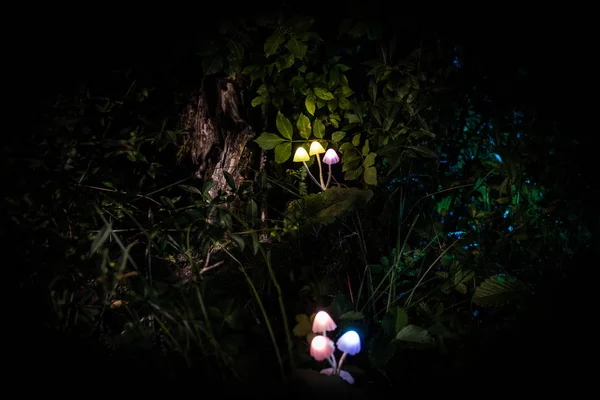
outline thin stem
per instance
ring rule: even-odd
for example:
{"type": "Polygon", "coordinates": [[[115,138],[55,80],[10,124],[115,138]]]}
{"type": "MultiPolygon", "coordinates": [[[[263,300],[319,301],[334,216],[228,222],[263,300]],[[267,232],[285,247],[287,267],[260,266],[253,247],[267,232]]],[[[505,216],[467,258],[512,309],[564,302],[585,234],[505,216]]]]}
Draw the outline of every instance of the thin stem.
{"type": "Polygon", "coordinates": [[[331,172],[331,164],[329,164],[328,167],[328,177],[327,182],[325,186],[326,190],[328,188],[331,178],[332,173],[331,172]]]}
{"type": "Polygon", "coordinates": [[[325,186],[323,178],[322,167],[320,158],[318,154],[316,154],[316,158],[318,163],[319,169],[320,181],[320,185],[324,191],[325,189],[326,191],[326,186],[325,186]]]}
{"type": "Polygon", "coordinates": [[[306,162],[303,161],[304,166],[307,172],[311,178],[318,186],[322,188],[321,184],[316,179],[310,171],[306,163],[306,162]]]}
{"type": "Polygon", "coordinates": [[[344,352],[341,357],[340,360],[340,361],[337,367],[336,373],[338,376],[341,370],[342,365],[347,355],[347,352],[344,352]]]}

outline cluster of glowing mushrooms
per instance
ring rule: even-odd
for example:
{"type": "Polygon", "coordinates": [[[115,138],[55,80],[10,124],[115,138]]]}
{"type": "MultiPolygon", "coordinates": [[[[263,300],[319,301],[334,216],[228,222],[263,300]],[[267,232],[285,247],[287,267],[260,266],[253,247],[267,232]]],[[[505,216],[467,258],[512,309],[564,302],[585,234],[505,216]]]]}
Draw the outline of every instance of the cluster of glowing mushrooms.
{"type": "Polygon", "coordinates": [[[299,147],[296,151],[293,160],[295,162],[302,162],[311,179],[324,191],[328,188],[331,178],[331,165],[339,162],[340,160],[338,155],[334,149],[325,150],[323,146],[317,141],[313,141],[311,144],[308,152],[303,147],[299,147]],[[306,163],[312,155],[315,155],[318,163],[320,180],[318,182],[317,180],[310,171],[306,163]],[[328,178],[326,183],[324,183],[321,160],[319,155],[324,153],[323,159],[323,163],[328,164],[329,167],[328,172],[328,178]]]}
{"type": "Polygon", "coordinates": [[[361,348],[360,336],[355,331],[349,330],[341,336],[336,343],[338,349],[343,353],[338,364],[334,355],[335,347],[334,342],[326,336],[326,332],[335,330],[337,326],[331,317],[325,311],[321,311],[316,314],[313,322],[312,331],[317,334],[311,342],[310,349],[310,355],[318,361],[328,360],[332,368],[327,368],[320,371],[321,374],[330,375],[337,375],[350,384],[354,384],[354,378],[346,371],[341,370],[342,365],[347,355],[354,355],[360,352],[361,348]]]}

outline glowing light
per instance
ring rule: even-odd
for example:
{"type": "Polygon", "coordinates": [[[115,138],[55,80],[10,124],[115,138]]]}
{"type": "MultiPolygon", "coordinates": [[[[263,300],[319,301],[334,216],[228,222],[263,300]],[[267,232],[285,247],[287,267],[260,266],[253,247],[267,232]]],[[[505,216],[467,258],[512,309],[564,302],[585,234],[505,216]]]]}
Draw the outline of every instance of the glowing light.
{"type": "Polygon", "coordinates": [[[327,331],[331,331],[336,330],[337,326],[333,320],[326,311],[319,311],[316,315],[313,322],[312,331],[315,333],[327,331]]]}
{"type": "Polygon", "coordinates": [[[307,152],[303,147],[299,147],[296,151],[293,160],[295,162],[304,162],[309,160],[310,158],[309,154],[307,152]]]}
{"type": "Polygon", "coordinates": [[[348,331],[338,339],[337,343],[337,347],[343,352],[352,355],[359,353],[361,349],[361,343],[359,335],[354,331],[348,331]]]}
{"type": "Polygon", "coordinates": [[[339,157],[336,152],[332,149],[328,149],[325,154],[323,158],[323,162],[330,165],[335,164],[339,162],[339,157]]]}
{"type": "Polygon", "coordinates": [[[321,144],[317,141],[313,141],[310,146],[309,153],[311,157],[313,155],[325,153],[325,150],[321,144]]]}
{"type": "Polygon", "coordinates": [[[316,335],[311,342],[310,351],[310,355],[318,361],[322,361],[328,358],[333,354],[335,347],[334,342],[330,339],[325,336],[319,335],[316,335]]]}

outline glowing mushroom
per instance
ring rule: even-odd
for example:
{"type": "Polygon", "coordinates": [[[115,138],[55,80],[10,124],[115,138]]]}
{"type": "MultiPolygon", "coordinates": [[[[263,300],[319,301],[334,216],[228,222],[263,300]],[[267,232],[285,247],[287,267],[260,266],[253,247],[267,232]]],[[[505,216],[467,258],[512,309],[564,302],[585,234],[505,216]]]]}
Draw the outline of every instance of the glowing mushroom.
{"type": "Polygon", "coordinates": [[[307,151],[302,147],[298,147],[294,155],[293,160],[295,162],[302,162],[306,170],[311,178],[315,183],[321,187],[323,187],[321,185],[312,174],[309,169],[306,163],[310,158],[310,157],[307,151]]]}
{"type": "Polygon", "coordinates": [[[317,141],[313,141],[310,146],[309,153],[312,157],[312,155],[316,155],[317,160],[319,168],[320,178],[320,183],[323,190],[327,189],[326,188],[326,187],[323,180],[322,168],[321,161],[319,157],[319,154],[325,153],[325,150],[321,144],[317,141]]]}
{"type": "Polygon", "coordinates": [[[335,368],[334,364],[331,362],[330,357],[333,355],[335,348],[334,342],[330,339],[325,336],[317,335],[312,339],[310,347],[310,355],[318,361],[322,361],[326,359],[329,361],[333,368],[335,368]]]}
{"type": "Polygon", "coordinates": [[[315,333],[323,332],[323,335],[326,336],[326,331],[331,331],[336,330],[337,326],[333,320],[326,311],[319,311],[315,316],[313,322],[312,331],[315,333]]]}
{"type": "Polygon", "coordinates": [[[340,161],[338,156],[334,149],[328,149],[325,154],[323,158],[323,162],[327,164],[329,168],[328,173],[328,177],[327,184],[325,185],[326,189],[329,185],[332,173],[331,172],[331,165],[334,164],[338,163],[340,161]]]}
{"type": "Polygon", "coordinates": [[[354,355],[360,352],[361,348],[361,343],[359,335],[354,331],[348,331],[339,338],[337,342],[337,346],[343,353],[340,359],[338,366],[337,373],[340,374],[342,365],[345,358],[347,354],[354,355]]]}

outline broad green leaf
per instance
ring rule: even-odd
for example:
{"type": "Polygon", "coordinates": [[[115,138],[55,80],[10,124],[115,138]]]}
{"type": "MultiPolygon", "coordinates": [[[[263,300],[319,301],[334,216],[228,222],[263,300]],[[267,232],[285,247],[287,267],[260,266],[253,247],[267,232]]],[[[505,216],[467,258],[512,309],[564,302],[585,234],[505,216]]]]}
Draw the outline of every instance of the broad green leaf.
{"type": "Polygon", "coordinates": [[[358,133],[354,135],[352,139],[352,144],[356,147],[358,147],[360,145],[361,135],[362,134],[358,133]]]}
{"type": "Polygon", "coordinates": [[[296,321],[296,325],[293,329],[293,334],[298,337],[303,337],[307,335],[312,329],[312,325],[310,321],[308,316],[304,314],[299,314],[295,316],[296,321]]]}
{"type": "Polygon", "coordinates": [[[193,186],[185,185],[177,185],[181,188],[189,193],[198,194],[202,195],[202,192],[197,188],[193,186]]]}
{"type": "Polygon", "coordinates": [[[370,167],[374,164],[377,154],[372,152],[373,153],[369,153],[365,158],[364,163],[363,161],[363,166],[366,168],[370,167]]]}
{"type": "Polygon", "coordinates": [[[338,104],[337,105],[337,101],[335,98],[328,101],[327,104],[329,111],[333,113],[336,109],[338,104]]]}
{"type": "Polygon", "coordinates": [[[251,225],[254,226],[258,224],[260,222],[258,212],[258,207],[256,202],[252,199],[250,199],[246,207],[246,216],[248,221],[250,221],[251,225]]]}
{"type": "Polygon", "coordinates": [[[360,123],[361,121],[360,117],[358,115],[354,114],[346,114],[345,116],[348,120],[349,123],[360,123]]]}
{"type": "Polygon", "coordinates": [[[245,243],[242,237],[238,235],[234,234],[231,234],[229,235],[233,242],[239,247],[241,251],[243,251],[245,247],[245,243]]]}
{"type": "Polygon", "coordinates": [[[260,244],[258,236],[256,232],[252,232],[251,235],[252,241],[253,253],[255,256],[258,252],[260,247],[260,244]]]}
{"type": "Polygon", "coordinates": [[[294,63],[294,55],[290,53],[288,54],[277,57],[276,64],[275,62],[278,72],[291,67],[294,63]]]}
{"type": "Polygon", "coordinates": [[[336,89],[334,93],[339,97],[343,97],[345,98],[351,96],[354,92],[347,86],[343,86],[337,89],[336,89]]]}
{"type": "Polygon", "coordinates": [[[276,32],[268,38],[267,39],[264,45],[265,56],[266,54],[267,58],[276,53],[279,47],[283,41],[284,39],[283,35],[279,32],[276,32]]]}
{"type": "Polygon", "coordinates": [[[320,87],[316,87],[312,89],[316,97],[325,101],[329,100],[334,99],[334,98],[333,94],[325,89],[319,88],[320,87]]]}
{"type": "Polygon", "coordinates": [[[338,101],[338,107],[344,110],[348,109],[350,107],[350,103],[349,100],[343,97],[340,97],[338,101]]]}
{"type": "Polygon", "coordinates": [[[305,105],[309,113],[314,116],[314,115],[316,108],[316,99],[314,95],[315,94],[309,93],[311,94],[308,94],[305,100],[305,105]]]}
{"type": "Polygon", "coordinates": [[[235,181],[234,180],[232,175],[228,172],[224,170],[223,172],[227,183],[231,190],[235,191],[236,189],[235,181]]]}
{"type": "Polygon", "coordinates": [[[501,305],[507,302],[517,299],[524,294],[527,288],[524,283],[515,278],[507,278],[501,275],[497,275],[489,278],[483,282],[477,287],[473,296],[472,301],[480,305],[501,305]]]}
{"type": "Polygon", "coordinates": [[[251,102],[251,106],[254,107],[255,107],[262,104],[263,102],[263,98],[261,97],[255,97],[251,102]]]}
{"type": "Polygon", "coordinates": [[[283,163],[287,161],[290,157],[291,156],[292,144],[291,142],[286,142],[281,144],[280,144],[275,147],[275,161],[278,163],[283,163]]]}
{"type": "Polygon", "coordinates": [[[364,319],[364,314],[361,312],[350,311],[345,313],[340,316],[340,320],[360,320],[364,319]]]}
{"type": "Polygon", "coordinates": [[[377,85],[375,79],[372,78],[369,83],[368,89],[369,93],[369,94],[374,104],[376,102],[377,98],[377,85]]]}
{"type": "Polygon", "coordinates": [[[427,158],[438,158],[438,156],[435,152],[430,149],[426,147],[420,146],[405,146],[408,148],[418,153],[427,158]]]}
{"type": "Polygon", "coordinates": [[[345,180],[356,180],[363,174],[364,168],[361,166],[354,170],[350,170],[345,173],[345,180]]]}
{"type": "Polygon", "coordinates": [[[365,169],[364,174],[364,179],[367,184],[372,185],[377,185],[377,172],[375,167],[369,167],[365,169]]]}
{"type": "Polygon", "coordinates": [[[346,132],[341,131],[337,131],[332,134],[332,140],[338,142],[340,141],[345,137],[346,133],[346,132]]]}
{"type": "Polygon", "coordinates": [[[310,137],[312,127],[309,118],[304,115],[305,114],[300,114],[297,121],[297,126],[299,133],[302,138],[307,139],[310,137]]]}
{"type": "Polygon", "coordinates": [[[281,134],[284,137],[290,140],[292,140],[293,130],[292,125],[288,118],[283,115],[279,110],[276,119],[276,126],[278,130],[281,134]]]}
{"type": "Polygon", "coordinates": [[[432,338],[428,331],[421,327],[412,324],[405,327],[397,334],[396,339],[402,341],[414,343],[425,344],[432,342],[432,338]]]}
{"type": "Polygon", "coordinates": [[[205,75],[211,75],[217,73],[222,68],[223,64],[223,60],[221,56],[217,55],[213,55],[205,58],[202,63],[203,70],[205,75]]]}
{"type": "Polygon", "coordinates": [[[269,150],[273,149],[278,145],[286,141],[278,135],[271,133],[265,133],[267,132],[261,134],[258,138],[254,140],[263,150],[269,150]]]}
{"type": "Polygon", "coordinates": [[[370,152],[370,143],[369,139],[366,139],[363,146],[362,151],[362,155],[365,156],[369,154],[370,152]]]}
{"type": "Polygon", "coordinates": [[[302,42],[294,38],[292,38],[287,42],[286,46],[295,57],[301,59],[305,55],[308,48],[308,46],[302,42]]]}
{"type": "Polygon", "coordinates": [[[408,315],[404,309],[400,307],[394,307],[389,310],[383,318],[382,322],[382,326],[384,334],[389,337],[395,337],[403,328],[407,326],[408,322],[408,315]]]}
{"type": "Polygon", "coordinates": [[[229,40],[227,44],[227,48],[228,48],[232,56],[237,59],[243,57],[244,53],[244,49],[242,44],[233,40],[229,40]]]}
{"type": "Polygon", "coordinates": [[[325,131],[325,126],[320,120],[316,119],[315,120],[313,124],[313,133],[316,137],[320,139],[324,137],[325,131]]]}

